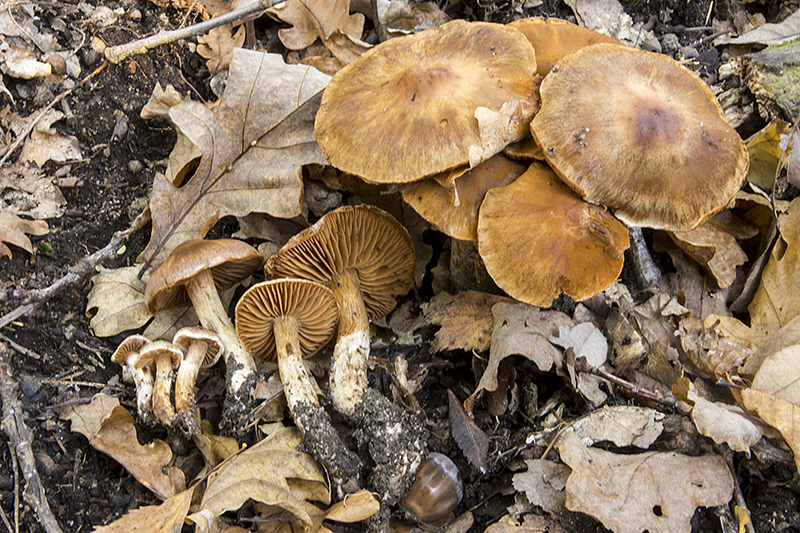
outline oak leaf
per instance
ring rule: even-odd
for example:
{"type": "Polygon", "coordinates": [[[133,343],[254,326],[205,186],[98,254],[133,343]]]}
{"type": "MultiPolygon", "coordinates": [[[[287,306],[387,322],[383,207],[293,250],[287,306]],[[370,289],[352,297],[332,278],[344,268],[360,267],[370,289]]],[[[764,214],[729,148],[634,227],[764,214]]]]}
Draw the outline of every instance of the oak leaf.
{"type": "Polygon", "coordinates": [[[10,212],[4,211],[0,211],[0,257],[6,256],[11,258],[11,251],[5,243],[11,244],[23,249],[32,254],[33,252],[33,246],[26,234],[39,236],[47,234],[49,230],[47,223],[43,221],[34,221],[23,219],[10,212]]]}
{"type": "Polygon", "coordinates": [[[490,348],[494,321],[492,313],[492,306],[499,302],[513,303],[512,299],[505,297],[471,290],[458,293],[452,298],[452,302],[446,308],[444,317],[441,321],[441,328],[435,333],[431,351],[436,352],[458,349],[468,351],[474,350],[482,352],[490,348]]]}
{"type": "Polygon", "coordinates": [[[235,48],[241,48],[244,43],[246,34],[244,25],[240,25],[237,30],[233,33],[234,26],[231,23],[211,29],[207,35],[197,37],[198,43],[196,50],[199,55],[205,59],[208,70],[212,74],[229,68],[235,48]]]}
{"type": "Polygon", "coordinates": [[[131,533],[145,531],[152,533],[173,533],[180,530],[188,513],[192,499],[193,489],[187,489],[167,499],[159,505],[145,506],[133,509],[114,522],[105,526],[96,527],[93,533],[131,533]]]}
{"type": "Polygon", "coordinates": [[[322,41],[330,39],[336,31],[355,39],[360,39],[362,34],[365,20],[364,15],[360,13],[350,14],[350,0],[288,0],[267,11],[294,27],[279,30],[278,35],[283,44],[291,50],[301,50],[307,48],[318,38],[322,41]]]}

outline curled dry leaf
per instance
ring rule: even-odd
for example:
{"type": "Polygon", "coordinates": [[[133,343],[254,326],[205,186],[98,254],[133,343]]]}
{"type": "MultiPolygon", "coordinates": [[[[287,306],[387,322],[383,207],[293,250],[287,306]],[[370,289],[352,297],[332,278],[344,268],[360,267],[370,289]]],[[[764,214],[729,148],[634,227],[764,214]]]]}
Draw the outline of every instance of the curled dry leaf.
{"type": "Polygon", "coordinates": [[[207,60],[206,65],[211,75],[228,68],[233,57],[234,48],[241,48],[244,43],[246,34],[244,25],[240,25],[235,32],[233,24],[228,24],[211,29],[207,35],[197,37],[198,43],[196,50],[199,55],[207,60]]]}
{"type": "MultiPolygon", "coordinates": [[[[302,185],[301,166],[307,164],[327,164],[314,138],[314,120],[322,92],[330,78],[310,67],[299,65],[286,65],[280,55],[235,49],[224,94],[211,108],[198,102],[184,100],[168,109],[168,118],[184,136],[203,151],[198,166],[188,182],[179,188],[163,175],[156,175],[150,202],[153,223],[150,241],[139,259],[147,266],[160,263],[180,243],[190,239],[202,238],[217,220],[225,216],[244,216],[252,212],[264,212],[275,217],[290,218],[301,214],[302,185]]],[[[170,168],[167,173],[177,177],[185,174],[187,169],[170,168]]]]}
{"type": "Polygon", "coordinates": [[[114,399],[100,392],[94,396],[90,404],[65,408],[60,418],[72,421],[72,431],[80,433],[87,437],[94,448],[110,456],[118,462],[141,483],[164,501],[186,489],[183,472],[174,466],[166,467],[172,459],[172,452],[168,444],[158,439],[144,446],[139,444],[131,414],[114,399]],[[167,475],[161,471],[166,468],[167,475]]]}
{"type": "Polygon", "coordinates": [[[569,467],[561,463],[544,459],[537,459],[533,460],[526,460],[527,471],[513,475],[513,487],[520,492],[524,492],[531,504],[538,505],[551,514],[559,514],[565,511],[566,496],[565,489],[566,483],[571,471],[569,467]]]}
{"type": "Polygon", "coordinates": [[[574,432],[569,431],[559,440],[558,449],[562,459],[573,469],[566,486],[566,505],[568,509],[591,515],[616,533],[640,533],[645,530],[651,533],[688,533],[692,530],[690,520],[697,507],[722,505],[730,500],[733,492],[733,479],[725,460],[719,456],[688,457],[675,453],[650,452],[631,455],[620,455],[601,450],[582,446],[574,432]]]}
{"type": "Polygon", "coordinates": [[[92,533],[133,533],[139,531],[146,531],[150,533],[173,533],[180,530],[188,513],[194,490],[188,489],[177,494],[164,501],[161,505],[145,506],[133,509],[114,522],[105,526],[96,527],[92,533]]]}
{"type": "Polygon", "coordinates": [[[764,191],[772,191],[782,151],[781,144],[781,136],[787,133],[790,129],[790,124],[777,118],[746,140],[746,144],[750,159],[750,165],[746,179],[750,183],[754,184],[764,191]]]}
{"type": "Polygon", "coordinates": [[[688,316],[681,319],[679,326],[681,346],[688,357],[702,372],[717,379],[726,379],[726,375],[734,373],[748,356],[752,355],[752,350],[743,347],[724,337],[720,333],[705,327],[702,320],[688,316]]]}
{"type": "MultiPolygon", "coordinates": [[[[60,162],[75,160],[80,160],[82,156],[78,139],[70,135],[62,135],[51,125],[65,117],[64,113],[52,109],[47,111],[38,121],[30,135],[26,140],[19,158],[21,162],[34,161],[40,169],[50,160],[60,162]]],[[[27,120],[32,120],[36,117],[28,117],[27,120]]]]}
{"type": "Polygon", "coordinates": [[[451,433],[454,439],[472,466],[480,473],[486,473],[486,461],[488,453],[489,438],[469,416],[453,392],[448,390],[449,408],[449,418],[451,433]]]}
{"type": "Polygon", "coordinates": [[[363,14],[359,13],[350,14],[350,0],[288,0],[267,11],[294,27],[279,30],[278,34],[282,43],[290,50],[301,50],[307,48],[318,39],[322,41],[330,39],[335,31],[355,39],[361,39],[365,19],[363,14]]]}
{"type": "Polygon", "coordinates": [[[94,334],[99,337],[109,337],[125,331],[138,329],[145,324],[152,316],[145,305],[144,296],[146,280],[138,277],[139,267],[135,266],[116,269],[107,269],[98,265],[99,273],[91,278],[92,288],[87,296],[86,316],[91,317],[90,326],[94,334]]]}
{"type": "Polygon", "coordinates": [[[41,220],[61,217],[65,210],[66,200],[57,184],[56,177],[51,173],[45,173],[34,165],[19,163],[3,167],[3,172],[0,176],[0,192],[4,193],[4,211],[41,220]],[[5,193],[9,188],[13,192],[9,194],[5,193]]]}
{"type": "Polygon", "coordinates": [[[608,441],[619,447],[635,446],[646,450],[659,437],[663,430],[663,414],[653,409],[633,406],[613,406],[600,409],[579,420],[573,426],[573,430],[583,446],[590,446],[600,442],[608,441]]]}
{"type": "Polygon", "coordinates": [[[49,230],[47,223],[43,221],[34,221],[23,219],[9,212],[4,211],[0,211],[0,257],[6,256],[11,258],[11,251],[5,243],[11,244],[21,248],[32,254],[33,250],[32,244],[26,234],[38,236],[47,234],[49,230]]]}
{"type": "Polygon", "coordinates": [[[441,327],[435,334],[431,349],[433,353],[449,350],[459,350],[483,352],[490,348],[494,322],[492,307],[499,302],[514,303],[512,299],[505,297],[477,291],[466,291],[456,294],[445,311],[445,315],[441,322],[441,327]]]}
{"type": "Polygon", "coordinates": [[[751,447],[764,435],[758,421],[746,413],[739,407],[710,401],[703,398],[692,387],[687,394],[687,399],[694,404],[691,414],[692,419],[699,433],[714,440],[718,444],[726,443],[731,450],[745,453],[749,456],[751,447]]]}

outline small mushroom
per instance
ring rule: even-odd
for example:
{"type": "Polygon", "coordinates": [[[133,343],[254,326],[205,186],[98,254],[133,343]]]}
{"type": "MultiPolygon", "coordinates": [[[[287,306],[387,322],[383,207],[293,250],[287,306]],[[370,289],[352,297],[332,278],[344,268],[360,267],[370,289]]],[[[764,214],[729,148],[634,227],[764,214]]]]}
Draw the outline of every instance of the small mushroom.
{"type": "Polygon", "coordinates": [[[111,358],[113,362],[122,365],[122,372],[123,380],[134,383],[137,395],[137,409],[140,416],[145,423],[151,423],[153,418],[152,399],[154,380],[154,366],[147,364],[139,364],[140,352],[143,347],[152,341],[141,335],[130,335],[117,348],[111,358]]]}
{"type": "Polygon", "coordinates": [[[139,359],[139,364],[154,364],[156,369],[155,379],[153,391],[153,410],[157,421],[167,427],[171,427],[174,422],[175,411],[170,398],[175,369],[177,369],[183,357],[183,353],[178,347],[167,341],[155,341],[146,345],[140,350],[139,359]]]}
{"type": "Polygon", "coordinates": [[[539,307],[549,307],[562,292],[576,300],[581,300],[603,290],[619,276],[624,262],[624,251],[629,245],[628,230],[603,208],[584,201],[568,188],[546,164],[534,162],[526,172],[511,184],[489,190],[480,209],[478,227],[478,240],[479,252],[490,275],[500,288],[516,299],[539,307]]]}
{"type": "Polygon", "coordinates": [[[361,468],[360,460],[344,446],[332,426],[328,415],[321,407],[310,375],[302,360],[314,354],[332,338],[338,318],[338,309],[333,294],[327,287],[311,281],[285,278],[256,284],[246,291],[236,306],[236,331],[242,342],[256,358],[277,362],[289,410],[303,435],[308,449],[326,468],[335,485],[344,491],[346,487],[356,488],[361,468]]]}
{"type": "Polygon", "coordinates": [[[737,132],[727,122],[720,106],[708,86],[692,72],[666,56],[612,44],[595,44],[563,57],[541,84],[542,108],[531,123],[532,134],[543,149],[550,165],[568,185],[587,201],[607,207],[626,225],[676,231],[687,231],[697,226],[725,207],[742,184],[749,166],[748,153],[737,132]]]}
{"type": "Polygon", "coordinates": [[[226,348],[226,365],[228,393],[223,422],[233,427],[252,406],[252,382],[255,378],[255,364],[252,357],[240,342],[220,298],[219,293],[251,275],[264,260],[257,250],[242,241],[231,239],[215,240],[190,240],[176,247],[164,263],[153,272],[146,287],[145,300],[151,313],[155,314],[164,309],[192,305],[203,327],[217,333],[226,348]]]}
{"type": "Polygon", "coordinates": [[[184,352],[183,360],[180,365],[176,376],[175,395],[175,402],[176,416],[186,429],[189,434],[195,434],[200,431],[198,418],[195,409],[194,387],[199,369],[213,366],[219,359],[225,351],[224,345],[217,334],[207,329],[200,327],[184,327],[175,334],[172,342],[184,352]]]}
{"type": "Polygon", "coordinates": [[[525,135],[529,121],[538,108],[536,62],[532,46],[524,36],[515,29],[497,24],[456,20],[416,34],[392,39],[374,47],[338,72],[326,87],[315,123],[316,136],[323,153],[334,167],[359,176],[370,183],[408,183],[466,164],[474,165],[502,149],[504,144],[478,157],[486,140],[482,135],[476,112],[480,107],[496,114],[509,105],[513,112],[505,124],[493,123],[492,134],[512,142],[525,135]]]}

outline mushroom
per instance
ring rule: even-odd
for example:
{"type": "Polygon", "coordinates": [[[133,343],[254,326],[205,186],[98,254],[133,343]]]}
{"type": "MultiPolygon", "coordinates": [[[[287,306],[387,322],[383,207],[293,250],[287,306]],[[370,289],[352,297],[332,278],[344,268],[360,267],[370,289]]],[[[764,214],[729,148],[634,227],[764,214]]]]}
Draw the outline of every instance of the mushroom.
{"type": "Polygon", "coordinates": [[[328,414],[321,408],[311,376],[302,360],[314,354],[332,338],[338,318],[338,309],[332,292],[321,284],[306,280],[285,278],[256,284],[247,290],[236,305],[236,331],[244,346],[258,359],[277,362],[289,410],[303,436],[309,451],[326,468],[336,487],[348,492],[357,487],[361,466],[360,460],[344,446],[331,424],[328,414]]]}
{"type": "Polygon", "coordinates": [[[171,427],[174,422],[175,411],[170,399],[171,390],[174,374],[174,369],[177,369],[183,357],[183,352],[175,345],[167,341],[160,340],[149,343],[142,347],[139,354],[138,365],[155,364],[156,371],[152,401],[156,420],[165,426],[171,427]]]}
{"type": "Polygon", "coordinates": [[[548,162],[563,180],[587,201],[609,207],[626,225],[676,231],[687,231],[697,226],[725,207],[743,182],[748,170],[748,152],[736,131],[729,124],[709,87],[690,71],[666,56],[612,44],[595,44],[563,57],[541,84],[542,108],[531,123],[531,133],[544,150],[548,162]]]}
{"type": "Polygon", "coordinates": [[[512,28],[496,24],[455,20],[429,30],[389,40],[371,49],[336,74],[326,87],[315,123],[316,137],[324,155],[334,167],[359,176],[370,183],[408,183],[466,164],[474,166],[501,150],[507,144],[525,135],[529,121],[538,108],[536,65],[533,48],[523,34],[512,28]],[[490,132],[482,132],[476,115],[487,111],[504,116],[506,121],[493,123],[490,132]],[[487,135],[503,140],[487,148],[487,135]]]}
{"type": "Polygon", "coordinates": [[[557,176],[546,164],[534,162],[526,172],[511,184],[489,190],[480,209],[478,227],[478,241],[479,251],[489,273],[499,287],[516,299],[540,307],[549,307],[562,292],[576,300],[582,300],[603,290],[619,276],[624,262],[624,251],[629,245],[627,228],[601,207],[585,202],[559,180],[557,176]]]}
{"type": "Polygon", "coordinates": [[[189,434],[195,434],[200,431],[198,418],[195,409],[194,387],[199,369],[213,366],[226,350],[217,334],[205,328],[199,327],[184,327],[175,334],[172,342],[184,352],[184,357],[178,369],[175,384],[175,406],[177,418],[184,426],[189,434]]]}
{"type": "Polygon", "coordinates": [[[249,411],[252,403],[252,382],[255,378],[255,364],[252,357],[242,345],[220,299],[219,293],[252,274],[262,262],[263,258],[254,248],[242,241],[231,239],[214,240],[190,240],[177,246],[163,264],[152,273],[145,291],[145,300],[151,313],[155,314],[164,309],[192,305],[203,327],[217,333],[227,350],[225,354],[228,394],[222,422],[233,427],[240,418],[249,411]]]}
{"type": "Polygon", "coordinates": [[[138,364],[140,357],[140,350],[152,341],[141,335],[131,335],[122,341],[113,354],[111,358],[113,362],[122,365],[122,372],[123,380],[134,383],[137,395],[137,409],[140,416],[145,423],[151,423],[153,418],[152,399],[154,380],[154,369],[152,365],[146,364],[138,364]]]}

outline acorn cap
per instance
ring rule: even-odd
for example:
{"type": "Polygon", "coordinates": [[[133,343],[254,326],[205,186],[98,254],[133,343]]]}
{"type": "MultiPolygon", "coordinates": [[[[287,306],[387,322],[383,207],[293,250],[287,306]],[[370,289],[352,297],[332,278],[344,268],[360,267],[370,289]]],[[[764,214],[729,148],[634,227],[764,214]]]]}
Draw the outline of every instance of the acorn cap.
{"type": "Polygon", "coordinates": [[[154,314],[161,310],[176,307],[185,307],[191,305],[185,286],[195,275],[204,270],[211,270],[217,291],[222,292],[253,273],[261,265],[263,258],[253,247],[242,241],[234,239],[219,239],[217,240],[189,240],[177,246],[163,264],[152,273],[146,287],[145,300],[149,311],[154,314]]]}
{"type": "Polygon", "coordinates": [[[481,107],[498,113],[505,103],[517,107],[510,124],[504,126],[503,136],[510,137],[509,142],[522,137],[533,113],[538,109],[536,62],[532,47],[525,37],[515,29],[497,24],[454,20],[439,27],[412,35],[395,38],[376,46],[339,71],[326,87],[316,119],[316,137],[324,155],[334,167],[359,176],[371,183],[408,183],[471,162],[470,152],[483,146],[475,110],[481,107]]]}
{"type": "Polygon", "coordinates": [[[602,207],[585,202],[559,180],[555,173],[543,163],[534,162],[526,172],[511,184],[489,190],[480,209],[478,229],[479,252],[487,270],[498,286],[515,299],[540,307],[549,307],[562,292],[578,301],[604,290],[620,275],[624,260],[624,251],[629,245],[628,229],[602,207]]]}
{"type": "Polygon", "coordinates": [[[603,43],[621,44],[618,40],[603,34],[558,18],[531,17],[513,21],[507,25],[521,31],[532,45],[535,51],[537,66],[537,73],[543,77],[550,73],[555,63],[564,56],[574,52],[586,46],[603,43]]]}
{"type": "Polygon", "coordinates": [[[269,259],[264,267],[267,278],[294,277],[306,279],[326,285],[335,275],[347,269],[357,270],[359,284],[369,318],[378,319],[384,316],[396,306],[396,296],[407,293],[414,277],[415,253],[411,239],[406,229],[389,214],[378,208],[368,205],[341,207],[324,215],[318,222],[291,238],[283,248],[269,259]]]}
{"type": "Polygon", "coordinates": [[[525,171],[526,167],[510,160],[498,154],[456,179],[454,185],[458,192],[459,206],[454,204],[454,195],[433,180],[424,180],[413,185],[403,193],[404,200],[427,221],[435,225],[444,233],[457,239],[477,241],[478,211],[487,191],[492,188],[509,184],[525,171]]]}
{"type": "Polygon", "coordinates": [[[707,85],[691,72],[666,56],[610,44],[596,44],[564,57],[541,84],[542,108],[531,123],[533,136],[542,147],[548,161],[562,179],[587,201],[609,207],[619,219],[629,225],[684,232],[697,226],[725,207],[746,177],[749,160],[745,145],[736,132],[726,121],[723,112],[707,85]]]}
{"type": "Polygon", "coordinates": [[[172,343],[186,353],[193,342],[203,342],[206,346],[206,351],[200,366],[202,368],[209,367],[215,364],[225,349],[219,335],[203,327],[182,327],[173,337],[172,343]]]}
{"type": "Polygon", "coordinates": [[[237,334],[245,347],[251,351],[254,357],[268,361],[276,361],[277,355],[272,324],[275,318],[282,317],[292,318],[297,324],[301,352],[303,357],[311,356],[324,346],[333,335],[338,318],[338,308],[334,297],[330,289],[318,283],[299,279],[283,278],[259,283],[249,288],[240,299],[235,309],[237,334]]]}

